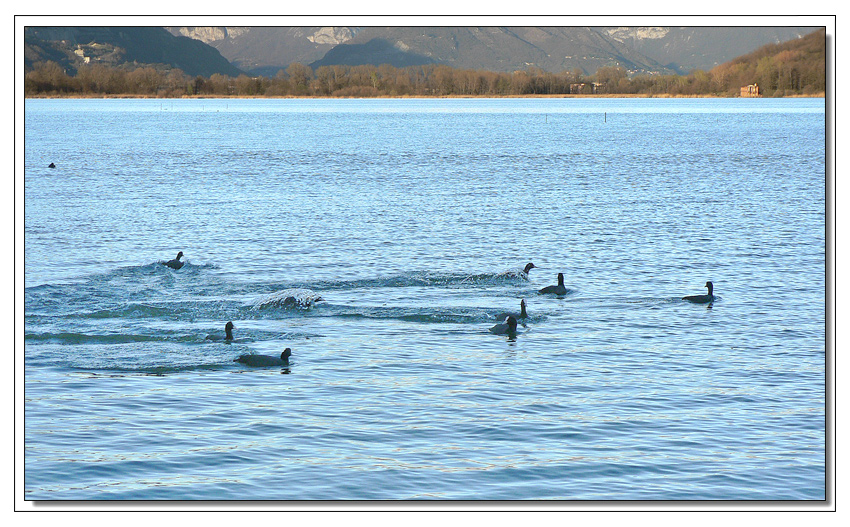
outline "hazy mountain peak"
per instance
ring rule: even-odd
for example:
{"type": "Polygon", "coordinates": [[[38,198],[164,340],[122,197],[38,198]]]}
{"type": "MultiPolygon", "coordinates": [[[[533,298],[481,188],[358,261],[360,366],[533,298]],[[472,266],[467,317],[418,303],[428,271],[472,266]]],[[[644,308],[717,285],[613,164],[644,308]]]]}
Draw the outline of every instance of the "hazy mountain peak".
{"type": "Polygon", "coordinates": [[[346,27],[321,27],[312,34],[306,37],[309,41],[318,44],[324,44],[337,45],[352,39],[357,30],[352,31],[352,28],[346,27]]]}
{"type": "Polygon", "coordinates": [[[606,32],[610,37],[621,42],[627,39],[643,40],[644,39],[660,39],[666,37],[670,31],[670,27],[661,27],[656,26],[652,27],[619,27],[606,29],[606,32]]]}
{"type": "Polygon", "coordinates": [[[194,26],[190,27],[165,27],[173,34],[177,34],[198,40],[210,44],[230,38],[235,38],[244,34],[250,31],[251,27],[227,27],[194,26]]]}

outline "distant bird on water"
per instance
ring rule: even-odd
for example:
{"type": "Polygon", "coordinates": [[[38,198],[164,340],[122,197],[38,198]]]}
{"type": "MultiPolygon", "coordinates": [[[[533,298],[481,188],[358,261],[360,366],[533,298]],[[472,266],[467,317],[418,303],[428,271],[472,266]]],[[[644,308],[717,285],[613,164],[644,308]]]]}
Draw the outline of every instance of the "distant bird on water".
{"type": "Polygon", "coordinates": [[[566,295],[566,289],[564,285],[564,278],[563,273],[558,273],[558,286],[548,286],[541,289],[539,291],[540,294],[555,294],[561,296],[566,295]]]}
{"type": "Polygon", "coordinates": [[[505,320],[508,316],[513,317],[516,319],[524,319],[528,317],[526,309],[526,303],[524,299],[522,299],[520,305],[521,309],[519,313],[508,312],[506,313],[501,313],[496,316],[496,320],[505,320]]]}
{"type": "Polygon", "coordinates": [[[682,300],[689,301],[695,303],[708,303],[713,302],[716,298],[713,294],[713,284],[711,281],[707,281],[704,287],[708,288],[708,294],[700,295],[692,295],[683,297],[682,300]]]}
{"type": "Polygon", "coordinates": [[[55,168],[56,166],[52,161],[48,166],[48,168],[55,168]]]}
{"type": "Polygon", "coordinates": [[[249,366],[261,367],[280,366],[284,366],[289,365],[289,358],[291,355],[291,349],[287,347],[281,354],[279,358],[274,356],[251,354],[242,355],[233,361],[245,364],[249,366]]]}
{"type": "Polygon", "coordinates": [[[225,340],[223,341],[229,342],[234,339],[232,332],[235,327],[231,321],[228,321],[225,326],[225,336],[223,337],[218,334],[211,334],[206,337],[206,340],[220,341],[225,340]]]}
{"type": "Polygon", "coordinates": [[[177,253],[176,258],[165,262],[161,262],[166,266],[176,270],[181,268],[185,264],[179,260],[183,257],[183,252],[181,251],[177,253]]]}

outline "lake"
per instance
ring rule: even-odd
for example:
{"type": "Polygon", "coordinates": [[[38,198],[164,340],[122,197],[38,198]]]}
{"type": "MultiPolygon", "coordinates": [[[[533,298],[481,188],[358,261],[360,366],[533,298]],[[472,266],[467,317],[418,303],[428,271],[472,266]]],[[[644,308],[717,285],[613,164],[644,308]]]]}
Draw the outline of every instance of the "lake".
{"type": "Polygon", "coordinates": [[[825,500],[826,428],[825,99],[551,99],[139,100],[26,100],[25,124],[24,500],[666,500],[825,500]],[[289,364],[257,368],[234,361],[243,354],[279,355],[289,347],[289,364]],[[522,299],[528,308],[515,333],[492,333],[505,311],[519,311],[522,299]],[[707,293],[705,282],[713,282],[714,302],[696,305],[681,297],[707,293]],[[564,274],[565,294],[539,294],[564,274]],[[229,320],[234,324],[233,341],[213,340],[229,320]],[[177,271],[161,264],[184,253],[177,271]]]}

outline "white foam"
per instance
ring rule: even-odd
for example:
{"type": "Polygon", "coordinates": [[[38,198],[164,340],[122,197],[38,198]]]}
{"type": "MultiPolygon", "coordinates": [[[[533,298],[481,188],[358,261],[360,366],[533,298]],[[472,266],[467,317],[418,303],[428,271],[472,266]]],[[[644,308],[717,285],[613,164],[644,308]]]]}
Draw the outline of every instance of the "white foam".
{"type": "Polygon", "coordinates": [[[270,307],[291,307],[308,308],[317,302],[323,300],[319,294],[309,289],[299,288],[291,288],[274,292],[253,302],[251,306],[255,309],[270,307]]]}

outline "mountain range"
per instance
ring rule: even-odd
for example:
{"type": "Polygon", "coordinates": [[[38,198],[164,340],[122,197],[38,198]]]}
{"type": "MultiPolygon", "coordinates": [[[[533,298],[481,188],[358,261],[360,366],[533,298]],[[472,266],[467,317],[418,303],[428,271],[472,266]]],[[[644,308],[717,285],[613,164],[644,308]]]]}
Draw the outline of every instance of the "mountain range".
{"type": "Polygon", "coordinates": [[[374,27],[45,27],[25,27],[25,68],[28,72],[36,62],[50,60],[58,63],[71,74],[83,64],[102,64],[110,66],[156,65],[163,68],[178,68],[190,75],[208,77],[216,73],[234,77],[243,74],[272,77],[295,61],[316,68],[327,65],[389,64],[398,67],[426,64],[444,64],[455,68],[507,72],[537,68],[548,72],[579,71],[591,75],[602,66],[620,66],[630,74],[685,74],[695,69],[706,70],[763,46],[799,38],[817,29],[813,27],[374,27]]]}
{"type": "Polygon", "coordinates": [[[581,70],[585,74],[592,74],[601,66],[621,66],[630,74],[685,74],[695,69],[706,70],[769,43],[778,43],[797,38],[814,31],[816,27],[469,27],[371,27],[167,27],[172,34],[198,39],[214,47],[235,66],[253,75],[272,76],[292,63],[298,62],[315,67],[337,64],[353,65],[386,63],[398,67],[430,63],[443,64],[457,68],[507,72],[535,67],[552,72],[581,70]]]}

